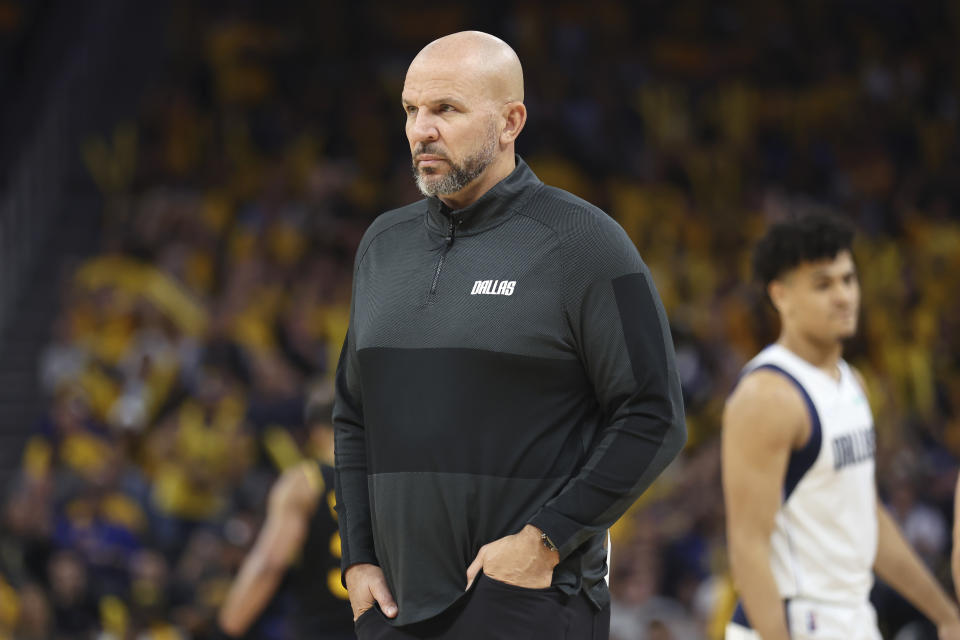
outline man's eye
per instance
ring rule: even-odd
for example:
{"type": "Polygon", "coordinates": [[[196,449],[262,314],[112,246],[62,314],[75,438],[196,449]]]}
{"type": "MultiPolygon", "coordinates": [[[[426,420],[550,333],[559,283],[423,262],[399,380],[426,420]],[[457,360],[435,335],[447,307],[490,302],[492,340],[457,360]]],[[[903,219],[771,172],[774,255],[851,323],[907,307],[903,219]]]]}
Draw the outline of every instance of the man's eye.
{"type": "Polygon", "coordinates": [[[453,106],[448,104],[445,104],[441,105],[440,110],[444,112],[449,112],[456,111],[456,108],[453,106]]]}
{"type": "Polygon", "coordinates": [[[417,109],[417,107],[412,105],[410,105],[406,107],[405,106],[405,110],[408,115],[412,115],[416,113],[417,109]]]}

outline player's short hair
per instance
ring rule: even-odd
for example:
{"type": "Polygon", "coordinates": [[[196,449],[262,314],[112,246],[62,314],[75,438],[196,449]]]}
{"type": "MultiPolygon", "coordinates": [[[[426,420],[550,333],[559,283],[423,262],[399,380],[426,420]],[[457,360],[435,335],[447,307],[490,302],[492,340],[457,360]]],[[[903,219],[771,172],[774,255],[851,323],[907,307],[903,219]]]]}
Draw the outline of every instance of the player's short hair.
{"type": "Polygon", "coordinates": [[[774,224],[758,242],[754,251],[752,264],[755,277],[766,287],[771,282],[803,263],[834,258],[843,251],[852,249],[854,230],[850,223],[834,215],[819,213],[813,213],[774,224]]]}

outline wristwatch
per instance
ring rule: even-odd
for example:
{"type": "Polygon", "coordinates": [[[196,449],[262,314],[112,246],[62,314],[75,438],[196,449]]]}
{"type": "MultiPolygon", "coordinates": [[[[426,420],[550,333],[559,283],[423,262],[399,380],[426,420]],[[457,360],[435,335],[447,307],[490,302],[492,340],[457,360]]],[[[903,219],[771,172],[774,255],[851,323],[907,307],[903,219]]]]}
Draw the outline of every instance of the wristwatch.
{"type": "Polygon", "coordinates": [[[556,546],[546,533],[542,532],[541,531],[540,536],[541,541],[546,548],[551,551],[559,551],[558,547],[556,546]]]}

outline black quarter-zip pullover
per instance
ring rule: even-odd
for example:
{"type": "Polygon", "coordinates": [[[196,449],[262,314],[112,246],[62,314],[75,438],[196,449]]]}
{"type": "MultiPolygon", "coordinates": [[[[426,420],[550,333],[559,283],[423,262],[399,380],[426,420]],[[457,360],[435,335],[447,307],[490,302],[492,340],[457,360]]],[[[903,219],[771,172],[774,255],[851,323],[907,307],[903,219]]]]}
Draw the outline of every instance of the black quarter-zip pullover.
{"type": "Polygon", "coordinates": [[[560,559],[552,583],[570,595],[582,590],[599,607],[610,601],[604,578],[606,531],[680,451],[686,439],[681,394],[668,322],[648,270],[622,228],[604,212],[567,192],[544,185],[518,156],[515,170],[469,207],[452,212],[435,197],[380,215],[366,232],[356,255],[350,325],[337,371],[334,422],[336,434],[337,498],[344,570],[357,562],[381,565],[400,612],[392,625],[414,623],[442,612],[464,594],[466,569],[482,545],[534,524],[559,547],[560,559]]]}

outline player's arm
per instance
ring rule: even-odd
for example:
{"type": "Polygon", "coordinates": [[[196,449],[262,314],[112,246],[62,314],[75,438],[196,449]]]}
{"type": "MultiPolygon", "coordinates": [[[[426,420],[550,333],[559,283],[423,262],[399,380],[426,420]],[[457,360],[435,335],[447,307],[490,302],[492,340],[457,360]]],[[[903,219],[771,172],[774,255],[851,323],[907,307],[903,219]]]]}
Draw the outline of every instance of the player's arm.
{"type": "Polygon", "coordinates": [[[885,507],[878,502],[877,514],[878,524],[878,549],[874,568],[877,575],[910,602],[928,618],[939,627],[941,638],[960,638],[960,615],[956,606],[903,537],[891,515],[885,507]]]}
{"type": "Polygon", "coordinates": [[[264,609],[276,591],[284,574],[299,553],[306,537],[310,519],[323,488],[323,480],[318,468],[310,462],[296,466],[284,473],[272,488],[268,503],[267,517],[253,548],[245,560],[227,596],[219,615],[219,624],[227,634],[238,637],[243,635],[264,609]]]}
{"type": "MultiPolygon", "coordinates": [[[[874,567],[875,573],[909,601],[937,625],[941,640],[960,638],[960,617],[956,606],[906,541],[888,510],[878,500],[877,504],[878,548],[874,567]]],[[[866,380],[857,369],[852,370],[865,394],[867,390],[866,380]]],[[[955,542],[953,559],[954,575],[956,576],[958,559],[955,542]]]]}
{"type": "Polygon", "coordinates": [[[810,434],[810,419],[800,394],[783,375],[771,371],[759,370],[745,377],[728,400],[723,415],[722,442],[722,477],[726,514],[729,554],[733,576],[751,626],[765,640],[790,640],[784,606],[770,566],[771,540],[776,514],[781,505],[784,480],[791,452],[805,443],[810,434]]]}

